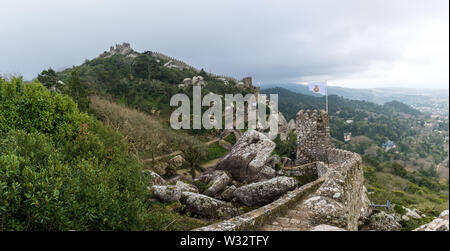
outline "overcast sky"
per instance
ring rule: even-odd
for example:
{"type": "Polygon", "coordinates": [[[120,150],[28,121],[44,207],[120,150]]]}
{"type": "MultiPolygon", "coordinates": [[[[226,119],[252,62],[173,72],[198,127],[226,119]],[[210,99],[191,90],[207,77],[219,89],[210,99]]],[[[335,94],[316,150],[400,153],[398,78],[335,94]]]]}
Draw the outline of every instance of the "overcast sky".
{"type": "Polygon", "coordinates": [[[159,51],[211,72],[241,78],[251,74],[255,82],[270,83],[281,83],[328,79],[331,85],[359,88],[386,87],[429,88],[449,89],[449,0],[305,0],[301,1],[267,0],[48,0],[0,0],[0,74],[21,74],[27,79],[32,79],[45,68],[51,67],[57,70],[69,66],[81,64],[84,60],[93,58],[116,43],[129,42],[136,51],[159,51]]]}

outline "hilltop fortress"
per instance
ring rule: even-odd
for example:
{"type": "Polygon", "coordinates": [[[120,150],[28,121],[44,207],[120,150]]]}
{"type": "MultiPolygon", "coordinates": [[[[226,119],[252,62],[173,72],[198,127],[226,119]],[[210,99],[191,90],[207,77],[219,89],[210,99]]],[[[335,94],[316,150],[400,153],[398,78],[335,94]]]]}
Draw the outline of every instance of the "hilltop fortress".
{"type": "MultiPolygon", "coordinates": [[[[152,57],[156,58],[158,61],[161,60],[164,62],[164,67],[171,69],[176,69],[181,70],[188,69],[198,73],[202,71],[182,61],[172,57],[166,55],[160,52],[150,52],[152,57]]],[[[115,55],[121,55],[126,57],[135,58],[141,54],[132,49],[130,43],[123,42],[125,43],[115,45],[110,47],[109,51],[105,51],[98,56],[101,58],[108,58],[115,55]]],[[[251,77],[246,77],[241,80],[228,76],[218,75],[211,73],[207,73],[210,77],[219,79],[220,80],[227,84],[230,82],[234,82],[238,87],[254,89],[255,93],[259,94],[261,88],[253,86],[251,77]]]]}

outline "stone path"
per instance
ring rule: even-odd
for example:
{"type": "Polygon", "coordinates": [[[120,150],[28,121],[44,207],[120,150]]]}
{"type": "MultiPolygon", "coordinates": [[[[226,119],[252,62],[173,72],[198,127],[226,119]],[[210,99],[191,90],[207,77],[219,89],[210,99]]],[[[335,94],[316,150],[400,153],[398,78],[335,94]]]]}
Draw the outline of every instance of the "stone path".
{"type": "Polygon", "coordinates": [[[271,222],[264,225],[258,230],[261,231],[308,231],[312,226],[310,221],[311,215],[310,211],[306,207],[306,206],[303,202],[309,198],[308,196],[300,201],[283,215],[276,218],[271,222]]]}

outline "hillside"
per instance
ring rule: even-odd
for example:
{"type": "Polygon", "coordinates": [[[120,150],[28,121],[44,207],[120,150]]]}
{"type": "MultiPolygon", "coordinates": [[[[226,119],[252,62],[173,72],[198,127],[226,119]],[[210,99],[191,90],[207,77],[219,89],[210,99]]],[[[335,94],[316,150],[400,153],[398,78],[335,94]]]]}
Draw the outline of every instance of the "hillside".
{"type": "Polygon", "coordinates": [[[392,111],[393,112],[401,112],[407,114],[414,115],[418,115],[422,114],[417,110],[408,105],[405,104],[398,101],[392,101],[384,104],[384,107],[392,111]]]}
{"type": "MultiPolygon", "coordinates": [[[[438,110],[448,117],[448,103],[449,97],[448,90],[423,90],[405,89],[385,88],[363,89],[356,89],[333,86],[328,86],[328,94],[341,96],[348,99],[366,101],[382,105],[387,102],[398,101],[415,107],[423,111],[430,112],[438,110]]],[[[293,92],[318,97],[318,94],[315,94],[309,91],[307,86],[301,84],[283,83],[281,84],[261,84],[261,89],[279,88],[278,87],[287,89],[293,92]]]]}
{"type": "Polygon", "coordinates": [[[51,69],[42,72],[37,79],[49,88],[54,88],[73,97],[82,109],[88,107],[83,103],[87,103],[86,97],[93,94],[114,99],[117,102],[137,109],[148,114],[158,111],[161,116],[168,117],[173,109],[169,105],[170,98],[177,93],[184,93],[191,97],[193,85],[202,85],[202,95],[212,92],[221,95],[228,93],[252,93],[254,88],[232,78],[217,76],[195,68],[163,54],[149,51],[139,53],[130,48],[127,43],[111,48],[109,52],[104,52],[98,57],[91,60],[87,60],[79,66],[75,66],[60,72],[56,72],[51,69]],[[194,76],[198,82],[192,84],[194,76]]]}

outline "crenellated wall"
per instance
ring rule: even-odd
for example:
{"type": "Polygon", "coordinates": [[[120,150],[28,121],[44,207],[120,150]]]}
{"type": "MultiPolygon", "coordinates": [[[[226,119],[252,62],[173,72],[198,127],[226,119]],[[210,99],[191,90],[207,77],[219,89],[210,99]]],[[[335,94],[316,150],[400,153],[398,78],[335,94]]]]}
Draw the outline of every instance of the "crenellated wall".
{"type": "Polygon", "coordinates": [[[308,111],[300,110],[296,117],[296,131],[298,140],[297,153],[297,157],[296,164],[304,164],[316,161],[321,161],[328,162],[328,155],[327,151],[331,148],[330,139],[330,132],[328,118],[328,114],[323,110],[319,112],[316,110],[313,111],[307,110],[308,111]]]}

